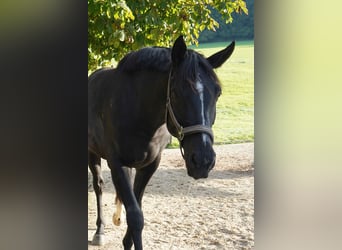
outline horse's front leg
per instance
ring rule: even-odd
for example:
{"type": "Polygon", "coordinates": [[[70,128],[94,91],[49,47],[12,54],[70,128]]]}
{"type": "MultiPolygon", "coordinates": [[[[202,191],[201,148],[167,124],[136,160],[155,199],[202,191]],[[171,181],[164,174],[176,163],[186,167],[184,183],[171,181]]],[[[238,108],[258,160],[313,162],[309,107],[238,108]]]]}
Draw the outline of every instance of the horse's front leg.
{"type": "MultiPolygon", "coordinates": [[[[117,191],[116,193],[115,202],[116,207],[115,212],[113,215],[112,220],[114,225],[119,226],[120,226],[121,222],[121,218],[122,204],[122,200],[119,195],[117,191]]],[[[132,177],[132,169],[130,168],[126,168],[125,166],[124,170],[131,181],[132,177]]]]}
{"type": "Polygon", "coordinates": [[[127,226],[128,226],[127,233],[128,231],[130,236],[128,241],[126,237],[123,239],[124,249],[131,249],[134,242],[135,250],[142,250],[142,240],[141,236],[144,223],[143,215],[139,205],[136,199],[131,185],[130,178],[127,171],[125,171],[121,163],[118,160],[112,159],[107,161],[109,166],[110,166],[112,178],[116,191],[120,197],[125,207],[126,213],[127,226]]]}
{"type": "MultiPolygon", "coordinates": [[[[146,186],[159,165],[161,157],[160,153],[153,163],[143,168],[137,170],[136,173],[134,183],[134,193],[139,205],[140,209],[142,209],[142,199],[145,189],[146,186]]],[[[130,242],[132,242],[131,233],[129,228],[128,228],[126,233],[124,239],[125,244],[129,245],[130,242]]]]}
{"type": "Polygon", "coordinates": [[[145,190],[145,188],[152,176],[155,172],[159,165],[161,158],[161,153],[160,153],[153,162],[149,165],[136,171],[136,173],[134,183],[134,193],[141,209],[141,204],[143,195],[145,190]]]}
{"type": "Polygon", "coordinates": [[[102,202],[102,192],[104,183],[101,170],[101,161],[100,157],[99,157],[93,153],[89,152],[88,155],[88,160],[89,168],[91,171],[93,178],[93,187],[96,195],[97,207],[97,219],[96,221],[97,229],[93,237],[92,244],[95,245],[103,245],[104,243],[104,229],[105,225],[103,217],[102,202]]]}

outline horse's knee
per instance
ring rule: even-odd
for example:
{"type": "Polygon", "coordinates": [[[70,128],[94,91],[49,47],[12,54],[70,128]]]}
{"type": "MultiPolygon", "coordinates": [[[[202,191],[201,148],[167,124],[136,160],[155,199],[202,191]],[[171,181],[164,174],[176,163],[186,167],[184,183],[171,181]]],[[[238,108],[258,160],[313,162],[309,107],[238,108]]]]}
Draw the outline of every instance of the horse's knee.
{"type": "Polygon", "coordinates": [[[126,214],[127,224],[131,231],[142,231],[142,230],[144,226],[144,221],[143,214],[140,208],[134,208],[132,209],[127,209],[126,214]]]}

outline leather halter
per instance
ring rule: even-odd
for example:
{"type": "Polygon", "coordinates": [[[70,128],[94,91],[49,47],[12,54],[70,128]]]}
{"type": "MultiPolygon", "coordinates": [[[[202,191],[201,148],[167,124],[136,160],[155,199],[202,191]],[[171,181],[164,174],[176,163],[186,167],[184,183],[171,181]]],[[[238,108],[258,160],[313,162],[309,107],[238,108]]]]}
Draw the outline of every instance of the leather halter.
{"type": "Polygon", "coordinates": [[[183,159],[184,157],[184,153],[183,155],[181,143],[186,135],[188,135],[198,133],[205,133],[209,135],[213,143],[214,139],[214,138],[212,129],[208,126],[202,125],[201,124],[184,127],[180,125],[176,118],[171,105],[170,95],[170,91],[171,77],[172,69],[169,74],[167,90],[166,110],[165,121],[167,125],[167,121],[168,115],[169,115],[173,124],[177,130],[177,135],[173,135],[179,140],[180,144],[180,148],[182,153],[183,159]]]}

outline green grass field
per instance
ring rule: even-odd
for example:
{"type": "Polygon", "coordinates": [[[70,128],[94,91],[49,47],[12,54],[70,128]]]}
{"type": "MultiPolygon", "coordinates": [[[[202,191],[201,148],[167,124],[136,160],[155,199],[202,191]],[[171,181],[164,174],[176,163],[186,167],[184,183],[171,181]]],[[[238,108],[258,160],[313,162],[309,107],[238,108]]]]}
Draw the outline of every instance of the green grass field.
{"type": "MultiPolygon", "coordinates": [[[[221,82],[222,86],[222,94],[217,103],[217,111],[216,120],[213,128],[215,139],[215,144],[229,144],[247,142],[254,142],[254,41],[243,41],[237,43],[234,51],[232,55],[225,64],[216,70],[217,75],[221,82]]],[[[226,46],[230,43],[216,43],[202,44],[198,47],[192,46],[189,47],[208,57],[226,46]]],[[[178,147],[178,142],[176,138],[172,138],[172,143],[168,148],[178,147]]]]}

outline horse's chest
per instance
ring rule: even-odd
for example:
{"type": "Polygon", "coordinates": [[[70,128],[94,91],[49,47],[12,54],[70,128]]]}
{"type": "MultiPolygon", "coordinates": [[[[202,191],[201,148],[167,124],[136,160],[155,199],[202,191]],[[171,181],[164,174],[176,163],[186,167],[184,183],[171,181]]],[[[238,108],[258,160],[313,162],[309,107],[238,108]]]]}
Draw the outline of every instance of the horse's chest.
{"type": "Polygon", "coordinates": [[[125,165],[132,168],[136,168],[138,169],[146,166],[153,162],[155,158],[156,158],[158,154],[156,151],[151,150],[147,150],[145,151],[137,152],[133,152],[127,157],[126,161],[127,161],[125,165]]]}
{"type": "Polygon", "coordinates": [[[123,165],[133,168],[137,168],[138,169],[146,166],[152,163],[157,157],[161,152],[161,149],[156,146],[152,145],[148,145],[147,147],[140,147],[136,145],[131,145],[131,146],[127,148],[122,156],[122,159],[123,165]]]}
{"type": "Polygon", "coordinates": [[[169,140],[170,135],[167,131],[166,127],[162,126],[161,128],[157,130],[152,139],[147,140],[147,139],[137,137],[131,139],[133,140],[126,141],[126,145],[124,149],[122,157],[124,165],[129,167],[136,168],[141,168],[150,164],[160,155],[162,151],[165,147],[169,140]]]}

